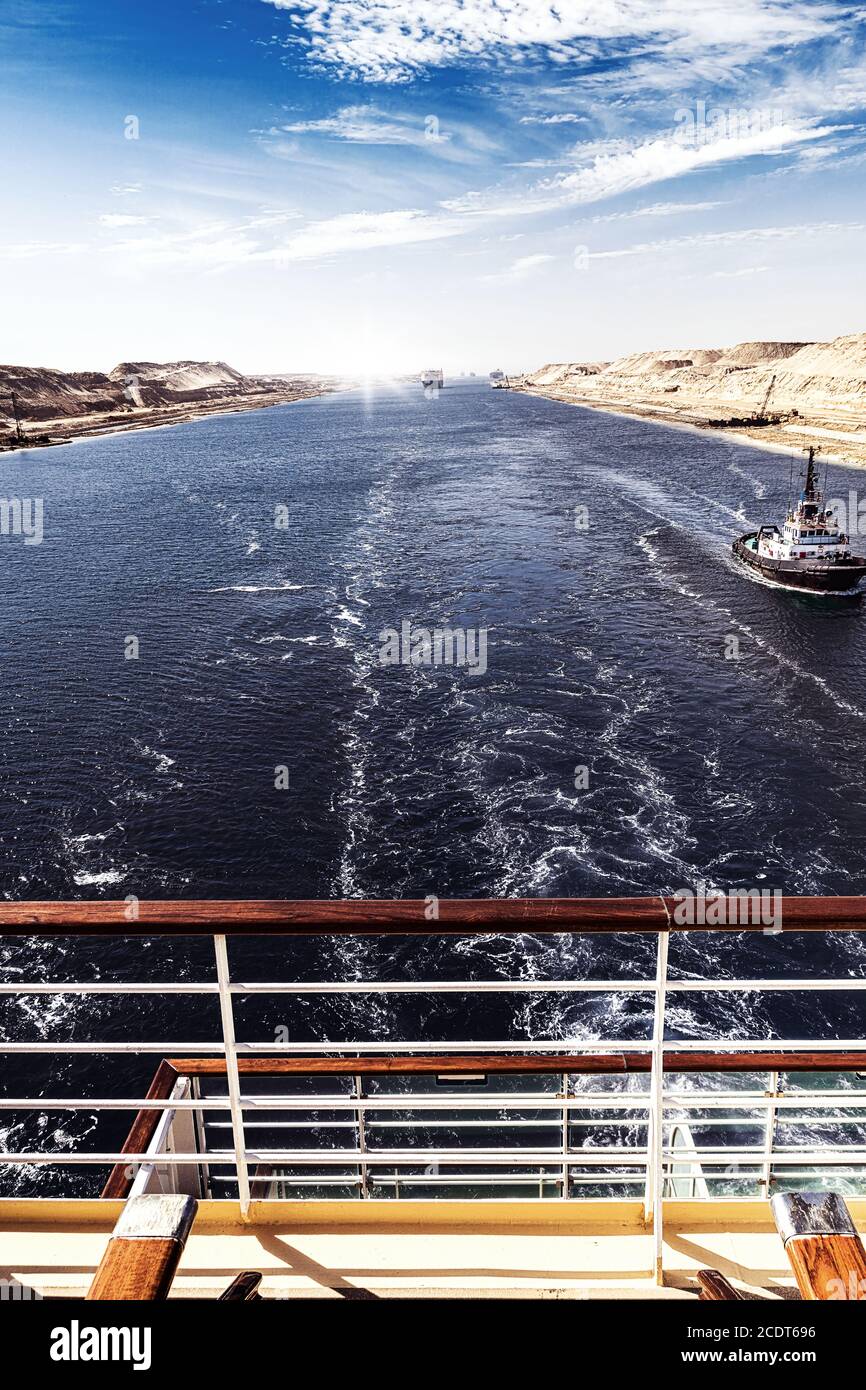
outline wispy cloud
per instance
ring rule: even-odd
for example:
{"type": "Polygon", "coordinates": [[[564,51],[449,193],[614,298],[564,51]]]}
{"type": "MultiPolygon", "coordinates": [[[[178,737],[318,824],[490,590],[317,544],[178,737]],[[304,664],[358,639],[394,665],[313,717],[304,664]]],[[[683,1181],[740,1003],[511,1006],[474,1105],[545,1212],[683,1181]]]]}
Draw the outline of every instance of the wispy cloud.
{"type": "Polygon", "coordinates": [[[519,258],[503,271],[483,277],[487,281],[511,282],[523,280],[530,276],[543,265],[552,261],[556,258],[550,254],[538,253],[519,258]]]}
{"type": "Polygon", "coordinates": [[[287,40],[298,43],[308,60],[345,76],[386,83],[406,81],[425,71],[461,63],[525,58],[534,49],[556,63],[581,57],[588,40],[633,41],[639,48],[658,43],[680,62],[725,55],[740,65],[772,49],[786,49],[832,30],[844,18],[839,7],[814,0],[706,0],[703,4],[674,0],[627,0],[589,5],[567,5],[548,0],[442,0],[407,10],[406,0],[264,0],[277,9],[287,11],[303,33],[287,40]]]}
{"type": "MultiPolygon", "coordinates": [[[[597,153],[589,164],[574,171],[564,171],[519,193],[490,190],[468,194],[442,204],[450,211],[507,215],[524,215],[595,202],[657,183],[681,177],[694,171],[762,155],[772,155],[833,133],[834,127],[822,127],[809,122],[797,123],[776,124],[769,129],[715,138],[692,144],[673,133],[630,146],[618,139],[612,152],[597,153]]],[[[580,146],[574,153],[579,158],[580,146]]]]}
{"type": "Polygon", "coordinates": [[[332,116],[300,121],[289,122],[276,128],[277,131],[298,134],[315,134],[353,143],[391,145],[403,144],[424,148],[447,142],[451,137],[448,132],[439,132],[437,124],[430,127],[416,117],[395,117],[373,106],[356,105],[344,107],[332,116]]]}
{"type": "Polygon", "coordinates": [[[458,220],[416,210],[396,210],[387,212],[360,212],[340,215],[308,224],[280,246],[271,249],[264,258],[276,261],[322,260],[343,253],[387,247],[394,247],[441,239],[456,235],[463,230],[458,220]]]}
{"type": "Polygon", "coordinates": [[[712,273],[711,278],[732,279],[737,279],[754,275],[765,273],[769,270],[769,266],[751,266],[729,271],[718,270],[712,273]]]}
{"type": "Polygon", "coordinates": [[[100,225],[109,229],[115,229],[146,224],[150,220],[148,217],[128,214],[101,214],[98,219],[100,225]]]}
{"type": "Polygon", "coordinates": [[[207,270],[219,270],[241,265],[325,261],[341,255],[374,249],[410,245],[454,236],[464,229],[458,220],[416,210],[397,210],[386,212],[357,212],[309,222],[289,236],[276,239],[268,233],[294,215],[283,213],[255,218],[238,225],[221,222],[176,232],[162,231],[116,241],[111,249],[122,260],[133,266],[152,264],[186,266],[207,270]]]}
{"type": "Polygon", "coordinates": [[[498,143],[480,128],[452,116],[422,115],[412,112],[385,110],[373,104],[343,106],[332,114],[304,119],[294,119],[255,133],[272,154],[281,145],[280,152],[296,157],[305,138],[359,146],[405,147],[451,163],[471,163],[500,149],[498,143]]]}
{"type": "Polygon", "coordinates": [[[589,116],[568,112],[545,115],[525,115],[520,118],[520,123],[527,125],[531,124],[552,126],[564,124],[588,123],[589,116]]]}
{"type": "Polygon", "coordinates": [[[636,244],[630,247],[589,253],[590,260],[614,260],[629,257],[675,252],[694,247],[733,245],[740,243],[786,241],[796,238],[823,236],[848,232],[861,232],[866,230],[866,223],[854,222],[817,222],[791,225],[741,229],[718,232],[709,232],[636,244]]]}
{"type": "Polygon", "coordinates": [[[86,249],[82,243],[31,241],[27,242],[0,244],[0,259],[15,260],[26,260],[44,257],[62,256],[81,252],[86,249]]]}
{"type": "Polygon", "coordinates": [[[583,220],[588,223],[595,225],[638,219],[644,217],[662,217],[711,211],[726,204],[722,201],[704,201],[692,203],[658,203],[629,210],[597,215],[583,220]]]}

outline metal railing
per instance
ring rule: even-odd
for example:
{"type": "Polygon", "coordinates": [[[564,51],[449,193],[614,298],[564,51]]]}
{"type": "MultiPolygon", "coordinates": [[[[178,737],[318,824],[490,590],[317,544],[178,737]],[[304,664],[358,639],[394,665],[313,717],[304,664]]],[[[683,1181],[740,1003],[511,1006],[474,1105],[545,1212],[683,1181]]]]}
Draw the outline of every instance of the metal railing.
{"type": "MultiPolygon", "coordinates": [[[[863,991],[866,978],[672,980],[668,976],[668,944],[678,927],[672,899],[440,901],[431,917],[430,902],[138,903],[131,921],[127,904],[0,904],[0,935],[213,936],[216,970],[213,982],[2,982],[1,995],[210,995],[219,1001],[220,1036],[212,1040],[0,1041],[0,1054],[159,1055],[164,1061],[147,1097],[3,1096],[0,1112],[138,1111],[128,1142],[119,1152],[32,1150],[2,1153],[0,1165],[111,1166],[112,1196],[166,1182],[201,1196],[236,1194],[243,1214],[258,1197],[334,1192],[363,1199],[412,1195],[558,1197],[640,1192],[655,1234],[657,1271],[661,1269],[663,1201],[691,1179],[691,1191],[767,1194],[772,1185],[831,1176],[866,1191],[866,1087],[856,1073],[866,1069],[866,1039],[665,1039],[667,999],[678,993],[863,991]],[[657,938],[655,975],[644,979],[305,981],[233,980],[226,941],[229,935],[429,935],[489,933],[655,933],[657,938]],[[239,996],[476,995],[525,993],[643,993],[653,1005],[652,1037],[634,1040],[456,1040],[237,1041],[234,1004],[239,996]],[[689,1089],[687,1077],[726,1077],[727,1089],[689,1089]],[[768,1073],[768,1086],[731,1088],[730,1077],[768,1073]],[[251,1141],[258,1129],[296,1142],[256,1147],[251,1141]],[[297,1090],[312,1077],[346,1089],[297,1090]],[[799,1073],[820,1074],[819,1083],[804,1087],[789,1079],[799,1073]],[[607,1087],[586,1089],[586,1077],[613,1077],[607,1087]],[[271,1091],[256,1094],[251,1078],[266,1079],[271,1091]],[[202,1089],[217,1076],[224,1093],[202,1089]],[[832,1125],[827,1143],[814,1132],[832,1125]]],[[[792,931],[866,931],[866,899],[783,899],[784,923],[792,931]]],[[[689,929],[755,931],[763,926],[735,914],[731,926],[689,929]]]]}

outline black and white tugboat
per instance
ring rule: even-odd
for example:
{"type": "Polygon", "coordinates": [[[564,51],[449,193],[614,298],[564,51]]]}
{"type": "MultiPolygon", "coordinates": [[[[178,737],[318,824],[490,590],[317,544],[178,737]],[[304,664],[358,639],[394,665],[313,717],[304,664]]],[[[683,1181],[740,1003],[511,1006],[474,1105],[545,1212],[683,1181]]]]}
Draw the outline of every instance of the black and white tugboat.
{"type": "Polygon", "coordinates": [[[842,533],[832,513],[826,510],[823,494],[816,485],[815,448],[810,447],[804,487],[796,504],[789,508],[781,533],[777,526],[766,524],[734,541],[732,547],[735,556],[755,570],[767,581],[783,587],[820,593],[842,593],[854,591],[866,574],[866,556],[852,554],[847,535],[842,533]]]}

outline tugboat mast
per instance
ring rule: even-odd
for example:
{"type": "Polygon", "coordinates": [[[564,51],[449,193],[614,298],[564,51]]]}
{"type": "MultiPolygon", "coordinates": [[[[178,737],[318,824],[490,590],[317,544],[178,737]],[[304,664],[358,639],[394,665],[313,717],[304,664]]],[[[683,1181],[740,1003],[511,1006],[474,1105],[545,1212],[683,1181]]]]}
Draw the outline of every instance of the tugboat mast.
{"type": "Polygon", "coordinates": [[[816,489],[815,484],[815,456],[816,450],[814,446],[810,446],[808,452],[808,459],[805,484],[804,490],[802,496],[802,500],[810,502],[814,502],[816,489]]]}

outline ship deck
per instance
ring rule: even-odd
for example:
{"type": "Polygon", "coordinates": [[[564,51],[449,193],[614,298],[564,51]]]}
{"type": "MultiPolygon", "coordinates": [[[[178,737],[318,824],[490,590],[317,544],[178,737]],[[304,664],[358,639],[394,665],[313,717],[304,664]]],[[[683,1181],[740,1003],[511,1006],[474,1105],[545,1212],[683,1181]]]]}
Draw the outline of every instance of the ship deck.
{"type": "MultiPolygon", "coordinates": [[[[696,1298],[698,1268],[718,1269],[750,1297],[793,1297],[796,1286],[766,1201],[669,1201],[664,1211],[664,1286],[653,1282],[654,1236],[641,1201],[449,1202],[255,1202],[245,1218],[237,1202],[202,1201],[169,1296],[182,1299],[217,1297],[239,1270],[253,1269],[264,1275],[259,1291],[264,1298],[465,1297],[561,1298],[696,1298]]],[[[21,1296],[84,1298],[124,1203],[110,1200],[5,1200],[0,1203],[0,1277],[21,1296]]],[[[866,1200],[848,1200],[857,1225],[866,1224],[866,1200]]]]}
{"type": "Polygon", "coordinates": [[[100,1037],[69,1037],[58,1011],[53,1038],[0,1039],[0,1054],[24,1061],[33,1055],[63,1078],[75,1056],[114,1057],[122,1065],[105,1075],[103,1096],[35,1081],[30,1095],[0,1091],[3,1121],[67,1112],[132,1119],[125,1143],[104,1146],[99,1125],[83,1143],[6,1148],[1,1165],[8,1193],[20,1192],[40,1169],[53,1170],[53,1190],[63,1190],[64,1174],[86,1175],[94,1197],[0,1197],[0,1278],[21,1297],[85,1296],[119,1216],[136,1200],[183,1202],[195,1216],[171,1290],[172,1298],[214,1298],[243,1270],[259,1272],[263,1297],[507,1296],[512,1297],[694,1297],[697,1269],[715,1269],[754,1297],[789,1296],[794,1283],[767,1199],[776,1192],[843,1193],[857,1222],[866,1222],[866,1037],[685,1037],[667,1022],[672,999],[704,993],[843,992],[855,1002],[866,975],[755,978],[673,977],[667,965],[670,938],[679,932],[866,932],[865,898],[790,898],[744,893],[684,902],[674,898],[439,901],[433,917],[426,902],[143,902],[131,921],[124,903],[2,903],[0,931],[6,938],[87,935],[137,940],[181,936],[212,937],[215,970],[212,979],[105,981],[7,979],[0,993],[24,996],[99,995],[117,1002],[101,1018],[100,1037]],[[526,933],[645,934],[655,941],[655,971],[645,977],[463,980],[259,980],[233,977],[227,944],[235,936],[384,935],[521,935],[526,933]],[[337,996],[532,994],[541,990],[557,995],[645,996],[648,1030],[643,1037],[359,1038],[275,1042],[237,1037],[235,1009],[240,995],[303,995],[311,1003],[337,996]],[[211,997],[219,1011],[218,1037],[194,1042],[132,1037],[123,1010],[128,996],[166,993],[211,997]],[[124,1084],[123,1056],[150,1057],[155,1071],[146,1096],[124,1084]]]}

